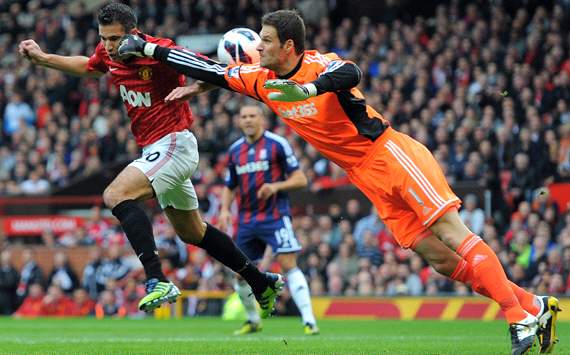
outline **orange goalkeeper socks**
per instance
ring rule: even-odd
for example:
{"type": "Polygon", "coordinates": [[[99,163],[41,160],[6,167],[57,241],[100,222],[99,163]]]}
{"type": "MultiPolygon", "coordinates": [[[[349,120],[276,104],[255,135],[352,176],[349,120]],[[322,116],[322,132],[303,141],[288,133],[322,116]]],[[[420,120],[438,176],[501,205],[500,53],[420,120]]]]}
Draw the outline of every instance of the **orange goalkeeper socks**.
{"type": "MultiPolygon", "coordinates": [[[[485,289],[490,297],[498,303],[503,311],[508,322],[513,323],[523,320],[527,316],[513,291],[502,267],[497,257],[490,247],[478,236],[471,234],[460,245],[456,252],[468,263],[472,270],[472,284],[485,289]]],[[[466,279],[469,275],[469,270],[463,265],[460,271],[454,272],[452,276],[460,277],[466,279]]]]}
{"type": "MultiPolygon", "coordinates": [[[[463,283],[470,284],[473,290],[478,293],[489,298],[492,298],[487,290],[479,284],[473,281],[473,270],[469,263],[467,263],[464,259],[460,259],[454,272],[450,277],[452,279],[463,283]]],[[[541,308],[539,298],[512,282],[508,281],[510,288],[514,293],[520,304],[523,309],[531,314],[537,316],[541,308]]]]}

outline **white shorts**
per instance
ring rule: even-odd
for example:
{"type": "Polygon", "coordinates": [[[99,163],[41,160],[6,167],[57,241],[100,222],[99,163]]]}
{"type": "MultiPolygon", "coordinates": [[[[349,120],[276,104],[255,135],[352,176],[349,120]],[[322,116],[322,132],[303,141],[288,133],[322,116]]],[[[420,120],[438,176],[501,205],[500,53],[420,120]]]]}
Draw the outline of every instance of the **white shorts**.
{"type": "Polygon", "coordinates": [[[198,201],[195,190],[190,178],[198,167],[199,157],[197,142],[193,134],[187,130],[169,134],[154,143],[144,147],[141,158],[133,161],[129,165],[141,170],[148,178],[156,194],[157,199],[163,209],[168,206],[180,210],[193,210],[198,208],[198,201]]]}

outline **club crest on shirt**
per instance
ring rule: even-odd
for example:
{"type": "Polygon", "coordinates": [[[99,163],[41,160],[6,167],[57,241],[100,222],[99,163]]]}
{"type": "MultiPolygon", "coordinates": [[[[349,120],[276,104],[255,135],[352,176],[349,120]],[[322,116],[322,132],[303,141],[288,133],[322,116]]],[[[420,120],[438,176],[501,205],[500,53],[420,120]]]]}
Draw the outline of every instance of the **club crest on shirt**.
{"type": "Polygon", "coordinates": [[[267,153],[266,149],[261,149],[259,155],[259,159],[262,160],[263,160],[267,158],[267,153]]]}
{"type": "Polygon", "coordinates": [[[146,66],[143,66],[138,69],[138,73],[139,77],[143,80],[150,80],[152,76],[152,70],[150,67],[146,66]]]}
{"type": "Polygon", "coordinates": [[[239,73],[240,67],[238,66],[231,68],[228,71],[228,76],[231,78],[237,78],[239,77],[239,73]]]}

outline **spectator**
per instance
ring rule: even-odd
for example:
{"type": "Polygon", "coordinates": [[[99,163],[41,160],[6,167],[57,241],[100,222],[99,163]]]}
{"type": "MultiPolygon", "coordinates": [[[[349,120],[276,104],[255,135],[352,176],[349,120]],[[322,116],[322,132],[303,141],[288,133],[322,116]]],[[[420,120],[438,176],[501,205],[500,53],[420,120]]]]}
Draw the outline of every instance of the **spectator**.
{"type": "Polygon", "coordinates": [[[347,201],[345,214],[345,218],[354,226],[358,220],[362,219],[363,216],[361,212],[361,206],[359,201],[355,199],[351,199],[347,201]]]}
{"type": "Polygon", "coordinates": [[[464,208],[460,212],[460,216],[463,221],[468,228],[474,233],[478,235],[482,234],[485,222],[485,215],[482,209],[478,207],[478,197],[472,194],[468,194],[464,200],[464,208]]]}
{"type": "Polygon", "coordinates": [[[161,256],[170,260],[171,264],[176,267],[183,267],[186,263],[188,259],[188,253],[186,248],[186,244],[179,239],[173,227],[169,223],[166,227],[164,233],[156,234],[156,243],[157,247],[160,252],[161,256]]]}
{"type": "Polygon", "coordinates": [[[100,267],[99,273],[98,277],[100,282],[104,281],[105,285],[109,280],[117,281],[121,280],[127,276],[130,270],[130,266],[126,262],[122,256],[123,251],[122,247],[116,245],[112,245],[107,252],[107,257],[104,261],[100,267]]]}
{"type": "Polygon", "coordinates": [[[12,264],[11,257],[11,252],[5,249],[0,255],[0,315],[10,315],[16,308],[18,303],[17,298],[17,293],[16,293],[19,281],[19,274],[12,264]]]}
{"type": "MultiPolygon", "coordinates": [[[[353,276],[358,272],[358,259],[355,254],[353,248],[347,243],[342,243],[339,248],[339,251],[337,256],[333,261],[334,264],[338,265],[339,272],[339,276],[346,282],[353,276]]],[[[329,283],[331,282],[329,278],[329,283]]]]}
{"type": "Polygon", "coordinates": [[[43,302],[44,294],[44,290],[42,285],[38,283],[34,283],[30,285],[28,295],[24,298],[23,302],[18,309],[14,314],[17,317],[37,317],[42,316],[43,302]]]}
{"type": "Polygon", "coordinates": [[[558,157],[558,170],[560,174],[564,177],[570,177],[570,122],[566,122],[565,124],[560,127],[560,141],[558,157]]]}
{"type": "MultiPolygon", "coordinates": [[[[67,294],[71,294],[73,291],[79,284],[78,280],[74,272],[69,265],[67,257],[65,253],[61,251],[59,251],[54,254],[54,266],[48,278],[48,285],[57,285],[61,290],[67,294]]],[[[51,296],[57,296],[55,293],[51,296]]],[[[48,290],[48,296],[50,293],[48,288],[48,290]]]]}
{"type": "Polygon", "coordinates": [[[357,245],[362,245],[364,237],[364,231],[370,231],[373,235],[377,235],[384,229],[384,225],[379,217],[377,212],[374,206],[371,209],[371,210],[369,215],[357,221],[354,230],[353,236],[355,241],[357,245]]]}
{"type": "MultiPolygon", "coordinates": [[[[124,299],[124,304],[126,315],[130,317],[141,317],[146,314],[138,308],[138,303],[141,297],[145,296],[145,291],[143,287],[139,284],[132,278],[128,278],[126,282],[123,293],[124,299]]],[[[186,289],[191,289],[190,287],[186,289]]]]}
{"type": "Polygon", "coordinates": [[[73,307],[69,314],[76,316],[86,316],[94,314],[95,307],[95,303],[89,296],[86,290],[82,288],[77,288],[73,293],[73,299],[72,297],[73,307]]]}
{"type": "Polygon", "coordinates": [[[81,283],[82,287],[86,290],[90,298],[97,299],[98,295],[104,288],[106,282],[102,279],[101,274],[101,267],[103,263],[102,252],[101,248],[95,247],[97,248],[91,248],[89,252],[89,261],[86,265],[83,271],[82,279],[81,283]]]}
{"type": "Polygon", "coordinates": [[[40,174],[36,169],[30,172],[29,178],[22,182],[20,186],[22,193],[28,195],[39,195],[46,194],[50,191],[50,187],[49,183],[46,179],[42,178],[40,174]]]}
{"type": "Polygon", "coordinates": [[[535,173],[533,169],[530,165],[528,154],[520,152],[522,153],[516,153],[514,161],[515,161],[511,179],[509,186],[509,189],[514,199],[515,204],[517,204],[523,200],[529,201],[532,197],[532,193],[536,187],[535,173]]]}
{"type": "Polygon", "coordinates": [[[126,309],[118,304],[116,300],[115,296],[112,291],[108,290],[104,290],[101,294],[97,303],[95,307],[95,314],[98,319],[101,319],[108,316],[123,318],[126,314],[126,309]]]}
{"type": "Polygon", "coordinates": [[[25,126],[33,126],[35,120],[35,116],[33,111],[29,104],[23,101],[22,94],[14,92],[11,96],[8,103],[5,108],[4,115],[4,131],[6,135],[10,136],[19,131],[25,126]]]}
{"type": "Polygon", "coordinates": [[[361,246],[357,246],[357,255],[361,258],[365,258],[369,259],[372,264],[378,266],[381,264],[383,259],[378,246],[378,242],[376,237],[369,231],[364,231],[364,237],[363,242],[361,246]]]}
{"type": "Polygon", "coordinates": [[[21,255],[23,264],[21,271],[20,283],[19,283],[17,291],[18,296],[22,299],[27,296],[29,289],[32,284],[36,284],[43,285],[45,282],[44,274],[37,262],[36,262],[34,253],[32,249],[27,248],[23,250],[21,255]]]}
{"type": "Polygon", "coordinates": [[[41,316],[56,316],[61,317],[70,315],[73,308],[73,303],[71,299],[66,295],[59,285],[55,284],[51,284],[48,288],[47,292],[42,301],[42,305],[41,316]]]}

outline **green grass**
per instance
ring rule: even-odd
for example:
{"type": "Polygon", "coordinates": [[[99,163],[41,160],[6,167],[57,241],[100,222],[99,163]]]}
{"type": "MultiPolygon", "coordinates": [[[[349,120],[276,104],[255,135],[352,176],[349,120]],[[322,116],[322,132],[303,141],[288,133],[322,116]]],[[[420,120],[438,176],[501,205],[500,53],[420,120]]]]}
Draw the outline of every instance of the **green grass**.
{"type": "MultiPolygon", "coordinates": [[[[489,322],[473,321],[397,321],[363,320],[320,320],[321,335],[309,337],[302,334],[300,320],[296,318],[275,318],[264,322],[264,330],[259,334],[237,337],[230,335],[241,323],[233,321],[223,321],[217,318],[188,318],[180,320],[74,319],[54,319],[16,320],[9,318],[0,318],[0,354],[280,354],[498,354],[510,354],[510,340],[505,322],[496,321],[489,322]]],[[[564,338],[570,337],[570,323],[559,323],[558,332],[562,337],[562,341],[555,350],[556,354],[569,354],[570,350],[564,338]]]]}

